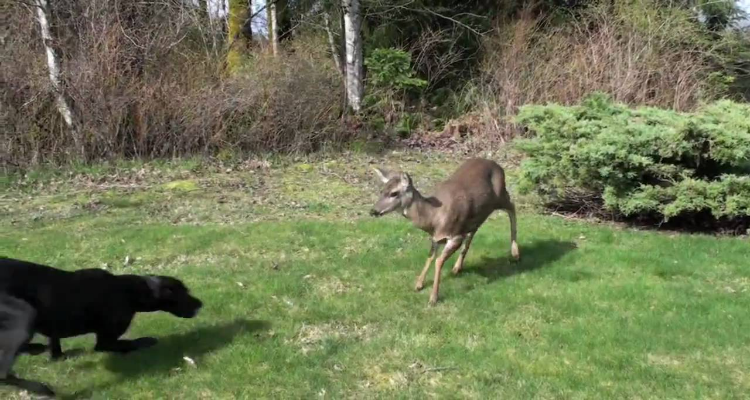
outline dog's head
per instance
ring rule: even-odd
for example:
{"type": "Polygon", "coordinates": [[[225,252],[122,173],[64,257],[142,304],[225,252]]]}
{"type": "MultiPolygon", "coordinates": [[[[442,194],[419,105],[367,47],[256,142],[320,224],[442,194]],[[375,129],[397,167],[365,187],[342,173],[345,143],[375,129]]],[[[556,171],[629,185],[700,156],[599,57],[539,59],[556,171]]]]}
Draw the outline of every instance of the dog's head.
{"type": "Polygon", "coordinates": [[[148,285],[152,292],[154,301],[153,305],[156,310],[168,312],[178,317],[185,318],[194,318],[202,306],[202,302],[197,298],[191,295],[188,288],[178,279],[166,276],[161,276],[149,275],[144,277],[148,285]]]}

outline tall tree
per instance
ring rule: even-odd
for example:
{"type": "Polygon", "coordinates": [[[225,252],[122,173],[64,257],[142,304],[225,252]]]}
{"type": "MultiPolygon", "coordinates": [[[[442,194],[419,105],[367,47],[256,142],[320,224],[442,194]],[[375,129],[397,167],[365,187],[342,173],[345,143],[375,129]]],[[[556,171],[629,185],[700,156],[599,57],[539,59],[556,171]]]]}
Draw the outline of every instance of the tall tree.
{"type": "Polygon", "coordinates": [[[251,15],[251,8],[252,2],[247,0],[229,0],[228,21],[228,42],[229,50],[227,54],[227,67],[230,73],[235,71],[240,66],[243,55],[248,52],[252,44],[252,31],[247,29],[251,24],[247,21],[251,15]]]}
{"type": "Polygon", "coordinates": [[[56,103],[57,109],[62,117],[72,136],[76,150],[80,153],[79,156],[84,157],[85,153],[79,128],[76,122],[73,110],[64,91],[61,78],[60,63],[54,48],[53,47],[53,39],[49,24],[50,16],[50,12],[47,0],[35,0],[37,19],[39,25],[43,45],[45,49],[47,57],[48,72],[51,85],[56,96],[56,103]]]}
{"type": "Polygon", "coordinates": [[[343,0],[344,25],[346,65],[346,74],[345,78],[348,104],[356,113],[360,111],[362,99],[364,95],[363,72],[363,51],[361,33],[361,9],[359,0],[343,0]]]}
{"type": "Polygon", "coordinates": [[[343,68],[341,60],[340,47],[337,43],[331,24],[331,18],[330,14],[328,10],[323,10],[324,26],[327,36],[329,46],[335,66],[343,75],[345,72],[343,68]]]}
{"type": "Polygon", "coordinates": [[[272,52],[274,56],[278,55],[279,36],[278,23],[278,14],[276,1],[270,1],[267,7],[268,13],[268,32],[269,40],[271,44],[272,52]]]}

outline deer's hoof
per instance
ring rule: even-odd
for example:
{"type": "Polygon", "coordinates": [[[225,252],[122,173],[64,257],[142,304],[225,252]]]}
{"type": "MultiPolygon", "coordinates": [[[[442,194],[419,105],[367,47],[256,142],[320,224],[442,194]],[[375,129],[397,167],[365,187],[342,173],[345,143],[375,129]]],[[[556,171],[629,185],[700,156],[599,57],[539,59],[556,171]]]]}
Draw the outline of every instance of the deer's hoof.
{"type": "Polygon", "coordinates": [[[417,282],[415,285],[415,291],[419,292],[420,291],[422,290],[424,286],[423,282],[417,282]]]}
{"type": "Polygon", "coordinates": [[[436,306],[437,302],[437,296],[431,296],[428,303],[428,306],[432,307],[436,306]]]}
{"type": "Polygon", "coordinates": [[[452,270],[453,275],[458,275],[461,271],[462,268],[456,267],[455,266],[452,270]]]}
{"type": "Polygon", "coordinates": [[[520,260],[520,252],[517,244],[514,242],[513,244],[512,242],[511,253],[513,257],[516,261],[520,260]]]}

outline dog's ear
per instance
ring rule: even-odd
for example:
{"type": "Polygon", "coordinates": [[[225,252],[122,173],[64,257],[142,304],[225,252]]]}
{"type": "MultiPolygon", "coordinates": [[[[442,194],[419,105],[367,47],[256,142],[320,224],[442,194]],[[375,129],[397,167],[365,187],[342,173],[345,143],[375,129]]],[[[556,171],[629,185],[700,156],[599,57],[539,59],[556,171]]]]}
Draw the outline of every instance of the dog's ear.
{"type": "Polygon", "coordinates": [[[160,278],[150,275],[146,275],[148,276],[144,276],[144,279],[148,285],[152,292],[154,298],[157,299],[160,297],[160,293],[161,283],[160,278]]]}

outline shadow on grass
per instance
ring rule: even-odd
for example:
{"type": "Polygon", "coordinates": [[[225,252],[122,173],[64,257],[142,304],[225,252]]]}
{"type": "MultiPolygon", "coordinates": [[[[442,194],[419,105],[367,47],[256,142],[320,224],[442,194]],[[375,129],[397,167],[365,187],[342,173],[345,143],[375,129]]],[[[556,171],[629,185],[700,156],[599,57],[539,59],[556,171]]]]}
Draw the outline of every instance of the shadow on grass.
{"type": "Polygon", "coordinates": [[[255,331],[268,329],[270,325],[267,321],[250,321],[241,319],[234,322],[202,327],[186,333],[171,335],[159,339],[159,343],[151,348],[125,355],[111,354],[105,361],[105,368],[112,372],[129,378],[136,376],[169,371],[174,368],[187,365],[183,357],[187,356],[197,362],[203,356],[228,345],[237,336],[251,333],[255,331]]]}
{"type": "MultiPolygon", "coordinates": [[[[180,367],[188,367],[183,357],[187,356],[200,365],[200,358],[226,346],[238,336],[250,334],[256,331],[268,330],[270,323],[266,321],[239,319],[231,322],[201,327],[189,332],[161,337],[155,346],[128,354],[111,354],[103,361],[105,368],[120,377],[97,387],[87,389],[82,392],[59,397],[65,399],[76,399],[89,398],[98,391],[127,380],[136,379],[141,376],[159,374],[167,374],[174,369],[180,367]]],[[[89,367],[97,367],[96,364],[89,367]]]]}
{"type": "Polygon", "coordinates": [[[568,253],[576,248],[575,243],[567,241],[549,240],[540,240],[520,248],[521,254],[521,260],[517,262],[513,260],[508,256],[496,257],[484,257],[477,263],[468,263],[461,273],[476,274],[486,278],[488,283],[494,282],[495,280],[539,269],[548,266],[568,253]]]}

